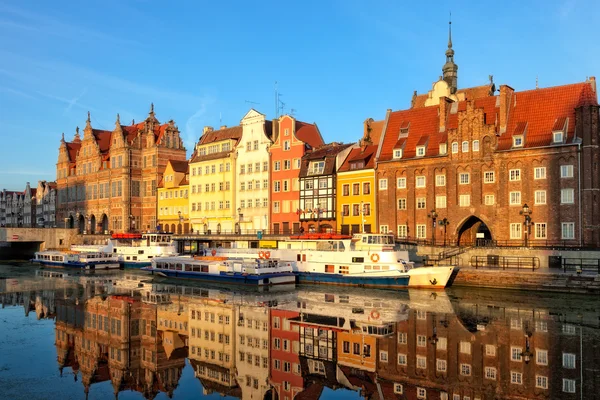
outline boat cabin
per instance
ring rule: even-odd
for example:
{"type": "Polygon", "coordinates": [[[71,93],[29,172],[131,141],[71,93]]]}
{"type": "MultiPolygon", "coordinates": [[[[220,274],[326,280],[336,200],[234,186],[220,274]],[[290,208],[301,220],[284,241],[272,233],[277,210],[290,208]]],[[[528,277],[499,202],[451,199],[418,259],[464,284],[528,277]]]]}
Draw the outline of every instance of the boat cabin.
{"type": "Polygon", "coordinates": [[[356,251],[357,250],[384,251],[393,251],[395,244],[394,236],[391,234],[363,233],[358,233],[353,235],[352,240],[355,244],[356,251]]]}

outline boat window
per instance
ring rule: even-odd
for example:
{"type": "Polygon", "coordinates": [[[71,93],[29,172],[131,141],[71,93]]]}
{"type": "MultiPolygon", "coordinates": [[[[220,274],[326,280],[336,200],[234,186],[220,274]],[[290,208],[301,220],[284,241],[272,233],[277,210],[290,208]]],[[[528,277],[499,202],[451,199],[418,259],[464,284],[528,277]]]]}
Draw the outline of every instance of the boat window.
{"type": "Polygon", "coordinates": [[[186,264],[185,267],[185,271],[187,272],[192,271],[192,266],[190,264],[186,264]]]}
{"type": "Polygon", "coordinates": [[[380,270],[380,266],[378,265],[373,265],[373,270],[380,270]]]}
{"type": "Polygon", "coordinates": [[[193,268],[193,272],[200,272],[200,266],[198,265],[193,265],[192,268],[193,268]]]}
{"type": "Polygon", "coordinates": [[[364,235],[362,238],[362,242],[365,243],[367,242],[367,239],[364,235]]]}
{"type": "Polygon", "coordinates": [[[388,265],[384,265],[380,267],[382,268],[380,269],[385,270],[389,270],[389,266],[388,265]]]}
{"type": "Polygon", "coordinates": [[[368,243],[371,244],[375,244],[375,237],[373,236],[369,236],[368,239],[368,243]]]}
{"type": "Polygon", "coordinates": [[[345,247],[344,242],[340,241],[338,243],[338,251],[345,251],[345,247]]]}
{"type": "Polygon", "coordinates": [[[201,265],[201,272],[206,273],[210,272],[209,271],[209,266],[207,265],[201,265]]]}
{"type": "Polygon", "coordinates": [[[371,270],[372,269],[371,265],[365,265],[364,268],[366,270],[371,270]]]}
{"type": "Polygon", "coordinates": [[[138,254],[144,254],[144,250],[138,250],[138,254]]]}

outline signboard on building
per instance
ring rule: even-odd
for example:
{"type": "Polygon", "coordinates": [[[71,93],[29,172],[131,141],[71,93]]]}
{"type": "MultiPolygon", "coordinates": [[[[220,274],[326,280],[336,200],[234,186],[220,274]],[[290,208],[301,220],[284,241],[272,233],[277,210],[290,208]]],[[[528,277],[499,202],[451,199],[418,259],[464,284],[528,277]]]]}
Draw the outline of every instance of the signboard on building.
{"type": "Polygon", "coordinates": [[[13,241],[15,240],[19,240],[19,235],[12,235],[12,239],[13,241]]]}

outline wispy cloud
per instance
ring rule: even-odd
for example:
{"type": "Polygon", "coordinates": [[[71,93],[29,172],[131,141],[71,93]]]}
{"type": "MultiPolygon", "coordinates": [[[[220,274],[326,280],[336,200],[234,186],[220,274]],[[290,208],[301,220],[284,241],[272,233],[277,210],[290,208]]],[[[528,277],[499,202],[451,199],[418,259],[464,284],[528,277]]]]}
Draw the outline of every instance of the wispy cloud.
{"type": "Polygon", "coordinates": [[[79,96],[72,99],[68,104],[63,113],[63,115],[67,113],[71,110],[73,106],[77,105],[77,102],[85,95],[87,91],[87,87],[85,87],[82,92],[79,96]]]}
{"type": "Polygon", "coordinates": [[[201,134],[204,126],[203,121],[207,121],[205,117],[207,111],[208,105],[214,102],[214,99],[207,97],[201,100],[200,104],[200,108],[191,116],[187,119],[185,125],[185,129],[183,133],[183,140],[185,145],[187,149],[193,151],[194,146],[201,134]]]}
{"type": "Polygon", "coordinates": [[[6,87],[0,87],[0,92],[8,93],[32,100],[38,99],[31,95],[21,91],[14,89],[6,87]]]}

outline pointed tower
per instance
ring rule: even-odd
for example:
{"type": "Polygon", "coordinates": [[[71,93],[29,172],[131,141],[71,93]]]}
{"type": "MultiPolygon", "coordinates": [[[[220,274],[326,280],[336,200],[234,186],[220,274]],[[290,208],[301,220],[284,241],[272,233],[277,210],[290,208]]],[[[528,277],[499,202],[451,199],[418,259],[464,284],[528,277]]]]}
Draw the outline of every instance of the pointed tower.
{"type": "Polygon", "coordinates": [[[451,95],[457,92],[457,73],[458,67],[454,61],[454,50],[452,49],[451,26],[451,19],[449,22],[449,31],[448,48],[445,53],[446,57],[446,62],[442,68],[443,74],[443,80],[446,81],[449,86],[451,95]]]}
{"type": "Polygon", "coordinates": [[[91,116],[89,110],[88,112],[88,117],[87,115],[86,125],[84,129],[84,140],[87,139],[91,139],[93,138],[91,122],[91,116]]]}

